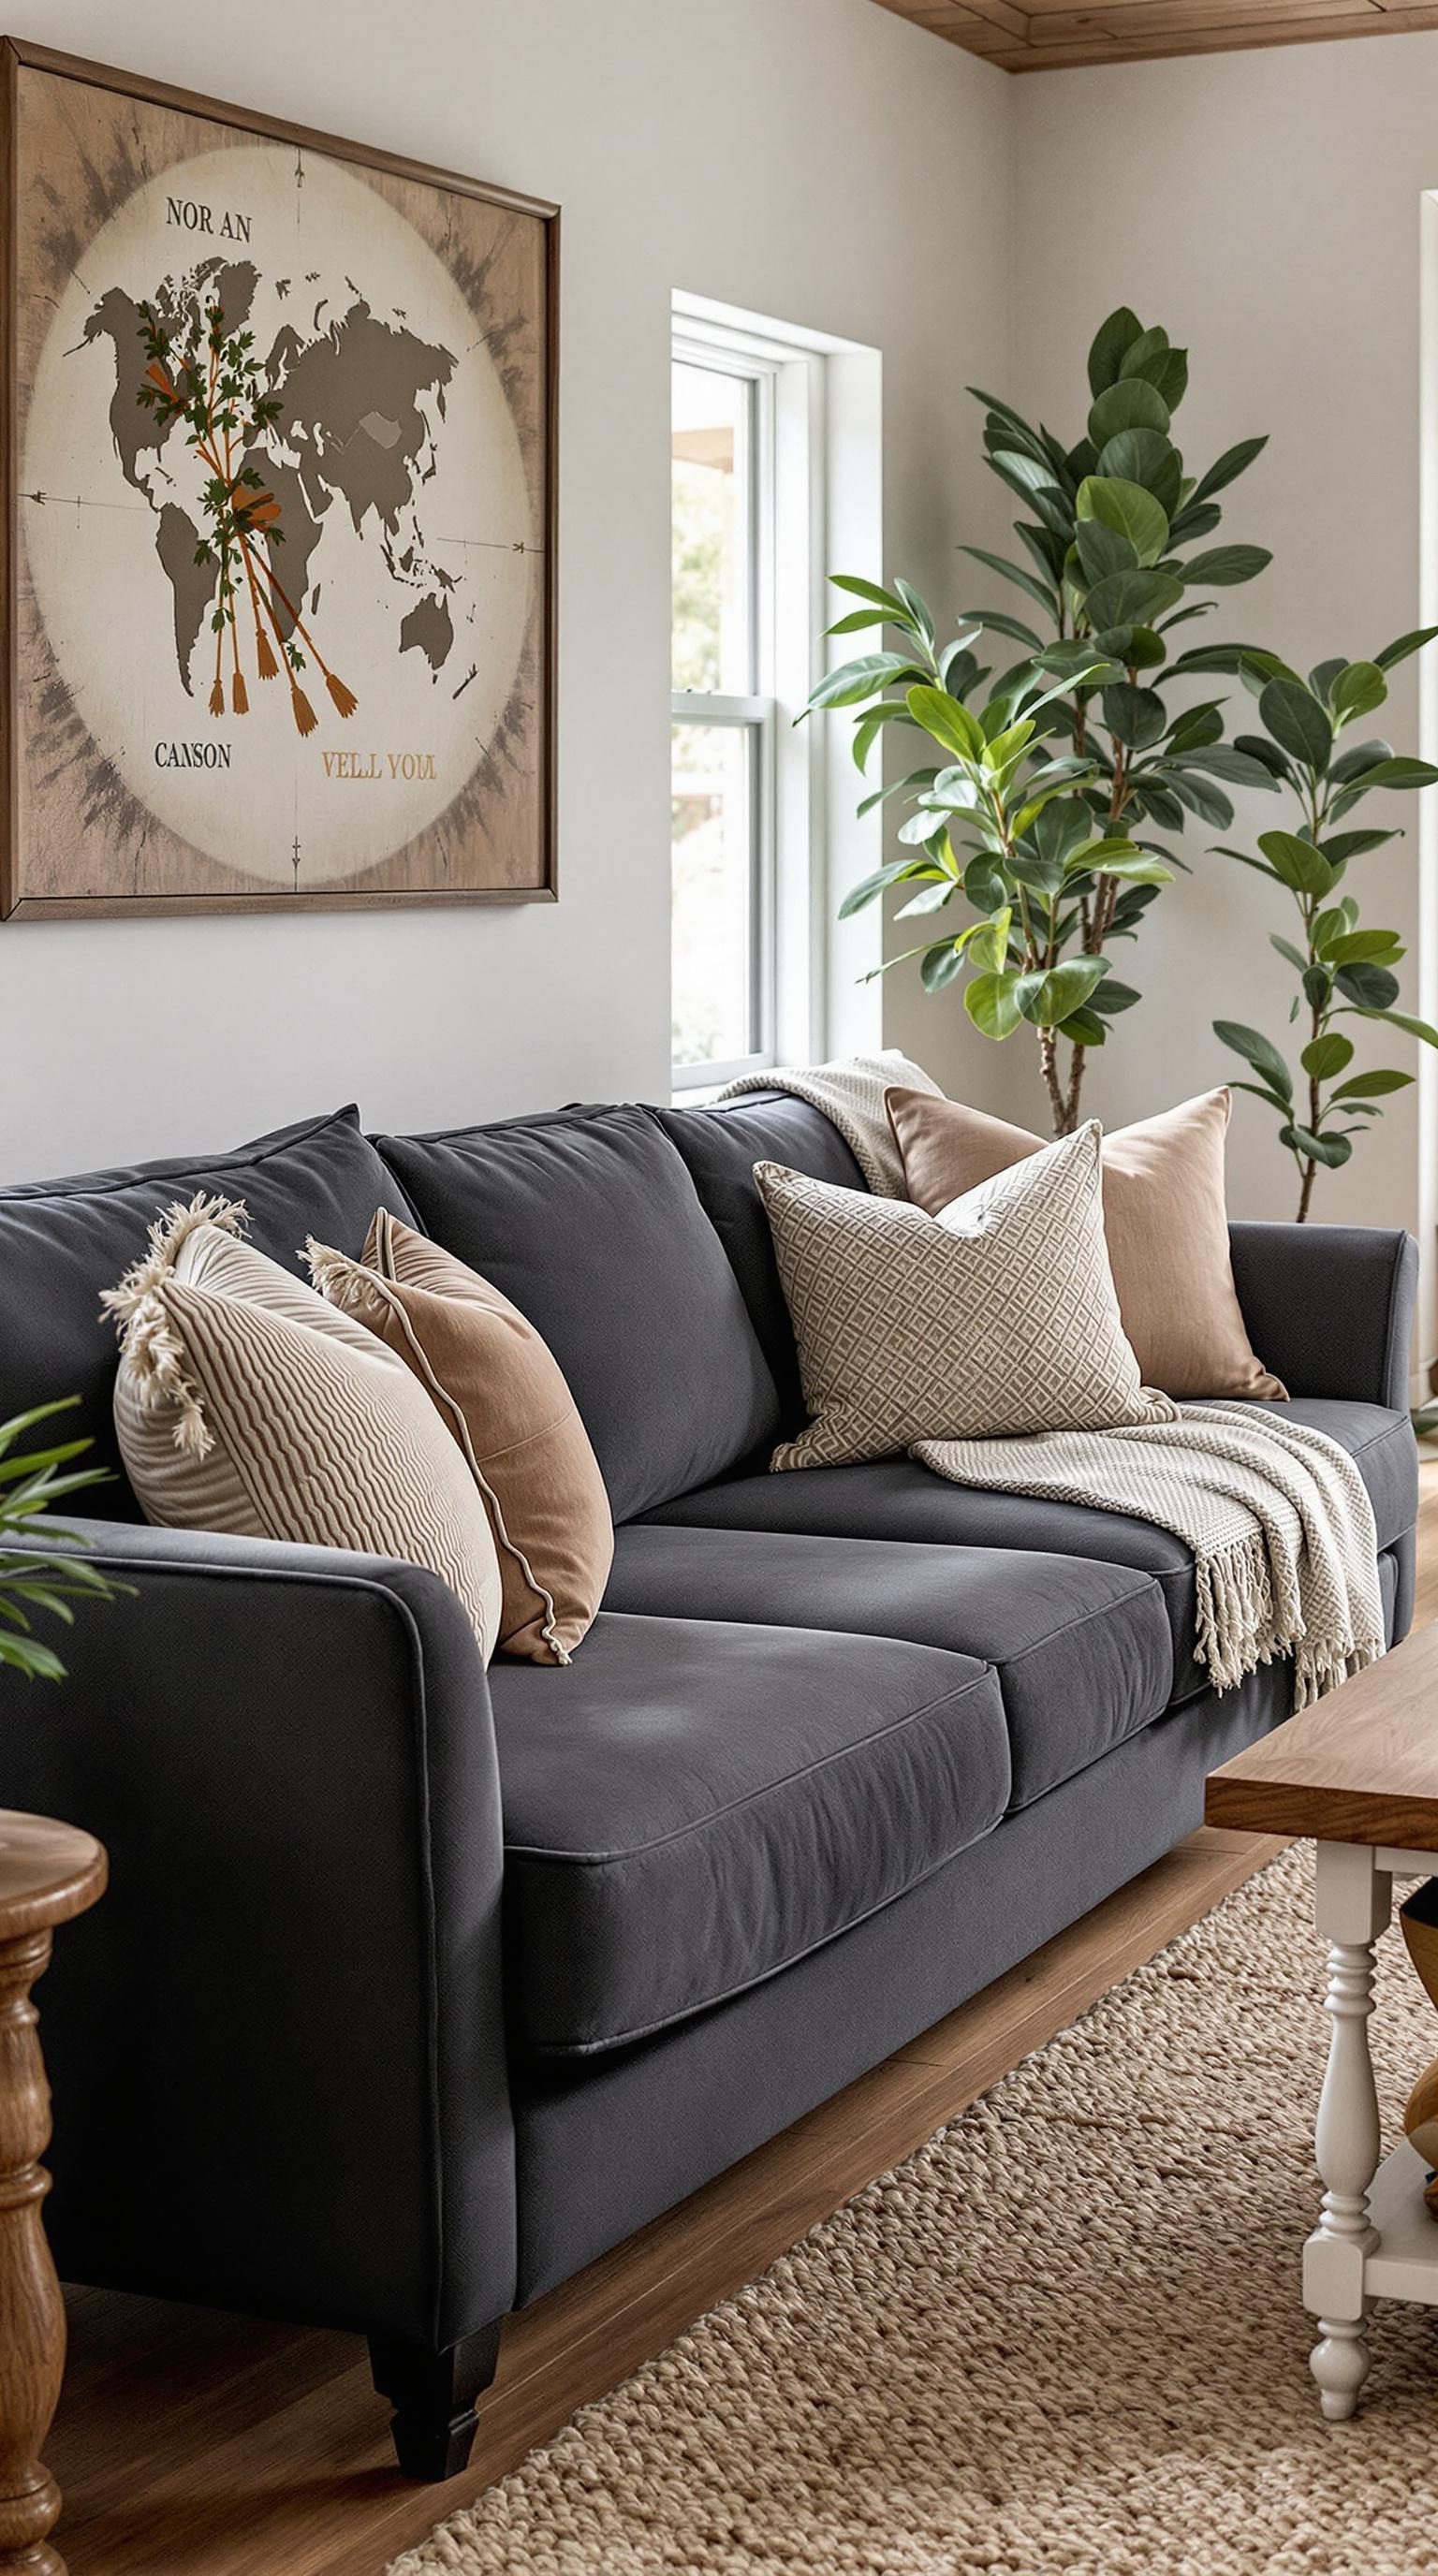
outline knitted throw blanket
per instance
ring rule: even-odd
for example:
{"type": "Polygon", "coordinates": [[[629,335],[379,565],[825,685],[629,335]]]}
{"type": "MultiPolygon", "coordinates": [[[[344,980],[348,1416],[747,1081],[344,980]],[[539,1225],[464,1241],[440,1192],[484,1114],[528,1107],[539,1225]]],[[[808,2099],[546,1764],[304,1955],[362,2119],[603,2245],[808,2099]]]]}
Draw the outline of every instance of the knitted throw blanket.
{"type": "MultiPolygon", "coordinates": [[[[1326,1435],[1249,1404],[1171,1403],[1168,1417],[1097,1432],[1056,1431],[1023,1438],[919,1442],[909,1453],[933,1472],[966,1486],[1044,1497],[1143,1519],[1172,1532],[1193,1552],[1197,1584],[1196,1652],[1216,1690],[1226,1690],[1278,1655],[1293,1654],[1295,1713],[1385,1653],[1374,1518],[1365,1486],[1349,1453],[1326,1435]]],[[[876,1196],[904,1198],[903,1169],[884,1110],[883,1091],[890,1085],[938,1091],[930,1077],[895,1049],[820,1066],[756,1073],[730,1085],[724,1095],[776,1088],[806,1100],[826,1115],[844,1137],[876,1196]]]]}
{"type": "Polygon", "coordinates": [[[1171,1531],[1193,1551],[1197,1580],[1196,1652],[1216,1690],[1225,1690],[1274,1657],[1293,1653],[1295,1713],[1385,1653],[1374,1518],[1365,1486],[1349,1453],[1326,1435],[1238,1401],[1173,1405],[1172,1419],[1095,1432],[1055,1431],[1025,1438],[915,1444],[910,1454],[939,1475],[968,1486],[1040,1496],[1141,1518],[1171,1531]]]}
{"type": "Polygon", "coordinates": [[[753,1091],[780,1090],[804,1100],[822,1112],[849,1145],[874,1196],[899,1199],[907,1196],[902,1161],[885,1112],[884,1093],[888,1087],[916,1089],[940,1095],[940,1085],[896,1048],[810,1067],[777,1069],[748,1074],[729,1084],[718,1096],[722,1099],[753,1091]]]}

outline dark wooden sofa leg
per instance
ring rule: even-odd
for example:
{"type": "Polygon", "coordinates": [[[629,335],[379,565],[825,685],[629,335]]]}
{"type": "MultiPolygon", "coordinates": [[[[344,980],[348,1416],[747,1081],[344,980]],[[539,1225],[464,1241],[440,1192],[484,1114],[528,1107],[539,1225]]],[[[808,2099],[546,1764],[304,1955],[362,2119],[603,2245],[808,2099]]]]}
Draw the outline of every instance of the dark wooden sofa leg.
{"type": "Polygon", "coordinates": [[[498,2359],[503,2320],[496,2320],[443,2352],[391,2336],[370,2336],[369,2343],[374,2388],[394,2406],[392,2433],[398,2464],[406,2476],[427,2482],[440,2482],[460,2474],[468,2464],[477,2427],[476,2402],[493,2379],[498,2359]]]}

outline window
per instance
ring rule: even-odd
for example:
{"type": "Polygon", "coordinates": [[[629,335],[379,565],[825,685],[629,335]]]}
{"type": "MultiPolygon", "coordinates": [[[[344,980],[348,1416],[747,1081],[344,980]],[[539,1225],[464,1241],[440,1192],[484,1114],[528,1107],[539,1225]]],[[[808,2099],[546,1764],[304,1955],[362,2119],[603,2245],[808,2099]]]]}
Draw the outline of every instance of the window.
{"type": "Polygon", "coordinates": [[[744,1072],[823,1053],[827,1039],[867,1044],[878,1000],[865,996],[862,1034],[849,1001],[829,1007],[836,959],[851,993],[858,960],[851,923],[833,937],[833,890],[874,866],[876,819],[853,832],[852,771],[837,795],[828,792],[831,765],[848,759],[846,740],[816,724],[795,727],[823,661],[818,635],[831,616],[825,577],[830,545],[851,569],[878,572],[878,353],[693,298],[676,296],[671,374],[672,699],[671,703],[672,1053],[675,1091],[718,1086],[744,1072]]]}
{"type": "Polygon", "coordinates": [[[774,1059],[772,924],[775,703],[763,619],[764,562],[772,486],[771,381],[762,376],[710,363],[698,352],[676,354],[672,367],[672,677],[671,824],[673,908],[673,1049],[677,1080],[716,1082],[774,1059]]]}

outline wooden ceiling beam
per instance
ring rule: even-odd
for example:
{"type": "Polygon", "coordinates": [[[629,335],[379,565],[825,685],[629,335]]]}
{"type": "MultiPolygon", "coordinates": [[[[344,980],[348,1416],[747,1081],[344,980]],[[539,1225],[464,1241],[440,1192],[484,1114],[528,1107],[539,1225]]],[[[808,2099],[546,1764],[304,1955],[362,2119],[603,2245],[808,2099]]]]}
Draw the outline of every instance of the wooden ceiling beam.
{"type": "Polygon", "coordinates": [[[1027,0],[1021,9],[1008,0],[877,0],[877,5],[1011,72],[1029,72],[1379,35],[1438,31],[1438,0],[1424,0],[1424,5],[1395,5],[1395,0],[1092,0],[1088,7],[1076,7],[1073,0],[1027,0]]]}

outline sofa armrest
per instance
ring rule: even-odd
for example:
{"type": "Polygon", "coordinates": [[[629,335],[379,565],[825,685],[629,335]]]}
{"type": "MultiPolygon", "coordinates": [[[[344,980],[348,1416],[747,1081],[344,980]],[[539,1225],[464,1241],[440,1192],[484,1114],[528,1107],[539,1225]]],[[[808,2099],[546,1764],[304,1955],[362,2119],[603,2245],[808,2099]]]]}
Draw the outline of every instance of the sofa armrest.
{"type": "Polygon", "coordinates": [[[496,1756],[485,1672],[462,1605],[437,1576],[413,1566],[331,1550],[90,1521],[91,1561],[134,1587],[131,1597],[83,1606],[60,1642],[69,1677],[56,1687],[0,1671],[0,1803],[83,1822],[110,1850],[108,1896],[61,1940],[39,1996],[56,2110],[51,2221],[62,2271],[88,2282],[449,2345],[511,2306],[514,2280],[513,2146],[503,2025],[500,1920],[503,1851],[496,1756]]]}
{"type": "Polygon", "coordinates": [[[1293,1396],[1346,1397],[1406,1410],[1409,1402],[1410,1351],[1418,1268],[1417,1245],[1401,1230],[1285,1223],[1234,1223],[1229,1227],[1234,1276],[1250,1339],[1265,1366],[1281,1378],[1293,1396]]]}

